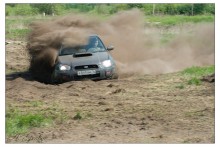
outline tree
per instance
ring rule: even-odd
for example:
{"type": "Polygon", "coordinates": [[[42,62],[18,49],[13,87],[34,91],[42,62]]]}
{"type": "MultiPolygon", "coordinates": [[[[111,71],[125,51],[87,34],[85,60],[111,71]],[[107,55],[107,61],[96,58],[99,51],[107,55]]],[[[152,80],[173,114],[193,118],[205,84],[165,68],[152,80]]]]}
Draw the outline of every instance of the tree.
{"type": "Polygon", "coordinates": [[[205,8],[204,9],[204,13],[207,14],[215,14],[215,4],[209,3],[211,4],[206,4],[205,8]]]}
{"type": "Polygon", "coordinates": [[[165,4],[165,14],[174,15],[178,14],[177,8],[178,6],[178,4],[165,4]]]}
{"type": "Polygon", "coordinates": [[[124,10],[128,10],[129,9],[128,4],[115,4],[116,10],[119,11],[124,10]]]}
{"type": "Polygon", "coordinates": [[[58,14],[62,13],[60,12],[63,11],[64,7],[64,4],[31,4],[32,7],[37,9],[39,13],[44,13],[48,15],[51,15],[55,13],[58,14]]]}
{"type": "Polygon", "coordinates": [[[192,12],[196,15],[200,14],[204,14],[204,11],[206,4],[194,4],[193,11],[195,12],[192,12]]]}
{"type": "Polygon", "coordinates": [[[128,4],[128,8],[131,8],[129,9],[134,8],[143,8],[143,4],[139,4],[137,3],[135,4],[128,4]]]}
{"type": "Polygon", "coordinates": [[[192,5],[190,4],[180,4],[179,6],[178,4],[177,12],[178,10],[179,14],[184,15],[191,15],[192,11],[192,5]]]}

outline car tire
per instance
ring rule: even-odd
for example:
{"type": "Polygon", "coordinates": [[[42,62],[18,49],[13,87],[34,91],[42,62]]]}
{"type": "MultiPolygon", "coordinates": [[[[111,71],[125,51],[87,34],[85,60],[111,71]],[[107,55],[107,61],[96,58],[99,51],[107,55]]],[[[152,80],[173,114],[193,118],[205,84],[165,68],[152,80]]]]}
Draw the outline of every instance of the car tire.
{"type": "Polygon", "coordinates": [[[113,73],[112,77],[110,78],[113,79],[118,79],[119,77],[118,73],[113,73]]]}

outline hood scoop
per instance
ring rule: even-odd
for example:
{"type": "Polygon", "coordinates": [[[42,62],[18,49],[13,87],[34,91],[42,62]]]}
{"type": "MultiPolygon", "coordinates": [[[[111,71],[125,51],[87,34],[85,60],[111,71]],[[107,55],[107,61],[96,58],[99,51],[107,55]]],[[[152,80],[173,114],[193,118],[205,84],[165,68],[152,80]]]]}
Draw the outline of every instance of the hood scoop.
{"type": "Polygon", "coordinates": [[[73,57],[81,57],[92,56],[92,53],[77,53],[73,54],[73,57]]]}

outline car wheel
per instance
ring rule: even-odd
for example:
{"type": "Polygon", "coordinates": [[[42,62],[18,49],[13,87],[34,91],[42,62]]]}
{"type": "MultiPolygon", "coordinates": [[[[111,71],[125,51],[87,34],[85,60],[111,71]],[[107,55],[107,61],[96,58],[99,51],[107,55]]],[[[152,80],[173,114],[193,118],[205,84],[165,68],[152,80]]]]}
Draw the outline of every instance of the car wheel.
{"type": "Polygon", "coordinates": [[[118,79],[119,76],[118,73],[113,73],[112,77],[110,78],[113,79],[118,79]]]}

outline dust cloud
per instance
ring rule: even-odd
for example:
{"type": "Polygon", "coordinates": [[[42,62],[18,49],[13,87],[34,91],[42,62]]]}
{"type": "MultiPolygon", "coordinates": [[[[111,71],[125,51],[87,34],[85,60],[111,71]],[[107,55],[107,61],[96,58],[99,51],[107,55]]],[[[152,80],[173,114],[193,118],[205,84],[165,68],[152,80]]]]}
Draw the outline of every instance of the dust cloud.
{"type": "Polygon", "coordinates": [[[133,10],[121,12],[116,14],[107,20],[102,20],[83,15],[79,15],[73,14],[39,22],[33,22],[30,26],[31,31],[29,35],[27,48],[31,58],[30,65],[30,69],[35,76],[44,81],[50,77],[55,61],[56,63],[57,51],[61,45],[78,45],[83,43],[87,40],[87,36],[93,34],[98,34],[105,44],[107,46],[112,44],[115,48],[111,53],[115,59],[119,69],[120,76],[131,74],[159,74],[177,71],[190,66],[197,66],[214,65],[214,52],[215,48],[214,43],[214,23],[186,24],[173,27],[157,27],[145,22],[143,13],[136,9],[133,10]],[[170,40],[162,44],[161,38],[165,40],[170,38],[170,40]]]}

